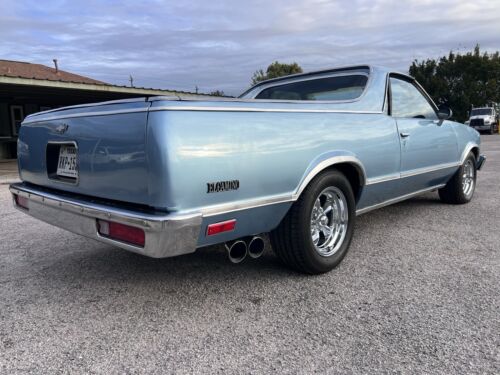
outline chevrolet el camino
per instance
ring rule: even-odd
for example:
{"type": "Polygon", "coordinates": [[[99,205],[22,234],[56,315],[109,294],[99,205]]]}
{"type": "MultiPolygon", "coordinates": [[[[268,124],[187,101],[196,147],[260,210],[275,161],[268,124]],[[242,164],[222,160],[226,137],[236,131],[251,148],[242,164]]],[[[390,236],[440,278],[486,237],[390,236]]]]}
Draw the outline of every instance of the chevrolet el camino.
{"type": "Polygon", "coordinates": [[[28,115],[20,130],[18,145],[18,159],[21,182],[10,185],[15,206],[23,212],[48,223],[94,239],[151,257],[162,258],[194,252],[197,248],[225,242],[231,261],[238,262],[248,255],[258,258],[265,246],[260,234],[269,233],[273,250],[284,263],[298,271],[313,274],[329,271],[339,263],[347,253],[353,233],[356,216],[419,194],[437,190],[442,202],[461,205],[472,200],[476,184],[476,173],[486,160],[480,153],[480,136],[474,129],[449,120],[452,111],[444,107],[438,108],[417,82],[410,76],[382,68],[369,66],[352,66],[268,80],[256,85],[236,99],[185,100],[174,97],[154,97],[75,106],[28,115]]]}

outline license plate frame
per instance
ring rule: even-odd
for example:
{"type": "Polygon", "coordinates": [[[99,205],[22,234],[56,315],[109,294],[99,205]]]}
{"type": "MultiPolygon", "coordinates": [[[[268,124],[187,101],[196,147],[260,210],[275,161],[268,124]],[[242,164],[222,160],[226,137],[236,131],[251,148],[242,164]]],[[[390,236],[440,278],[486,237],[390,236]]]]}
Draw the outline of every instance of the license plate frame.
{"type": "Polygon", "coordinates": [[[57,164],[56,175],[61,178],[65,179],[78,180],[79,175],[78,168],[78,150],[75,144],[61,144],[59,148],[58,159],[57,164]]]}

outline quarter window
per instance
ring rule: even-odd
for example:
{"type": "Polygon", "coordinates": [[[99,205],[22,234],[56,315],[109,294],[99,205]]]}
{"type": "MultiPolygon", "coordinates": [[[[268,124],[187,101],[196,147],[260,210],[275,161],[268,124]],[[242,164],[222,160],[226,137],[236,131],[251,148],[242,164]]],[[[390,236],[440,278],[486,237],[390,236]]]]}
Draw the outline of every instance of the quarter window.
{"type": "Polygon", "coordinates": [[[352,100],[360,97],[366,85],[368,77],[365,75],[357,75],[337,76],[289,83],[275,86],[265,89],[258,94],[254,99],[302,100],[306,101],[335,100],[352,100]]]}
{"type": "Polygon", "coordinates": [[[437,119],[436,112],[429,102],[415,86],[409,82],[391,77],[390,80],[391,85],[392,111],[392,116],[403,118],[414,118],[437,119]]]}

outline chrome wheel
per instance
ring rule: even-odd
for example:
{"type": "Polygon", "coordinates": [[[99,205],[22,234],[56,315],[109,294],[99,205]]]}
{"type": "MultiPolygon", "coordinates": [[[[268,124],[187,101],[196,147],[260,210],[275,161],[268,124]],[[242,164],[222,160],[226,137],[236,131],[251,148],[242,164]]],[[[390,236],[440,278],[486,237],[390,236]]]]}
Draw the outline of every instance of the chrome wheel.
{"type": "Polygon", "coordinates": [[[475,180],[475,172],[473,162],[471,159],[468,159],[464,165],[462,179],[462,188],[464,195],[468,197],[470,195],[471,195],[474,190],[475,180]]]}
{"type": "Polygon", "coordinates": [[[321,256],[328,257],[336,253],[342,245],[346,235],[348,224],[348,207],[346,198],[342,191],[335,187],[328,187],[321,192],[315,201],[311,214],[310,222],[311,238],[316,250],[321,256]]]}

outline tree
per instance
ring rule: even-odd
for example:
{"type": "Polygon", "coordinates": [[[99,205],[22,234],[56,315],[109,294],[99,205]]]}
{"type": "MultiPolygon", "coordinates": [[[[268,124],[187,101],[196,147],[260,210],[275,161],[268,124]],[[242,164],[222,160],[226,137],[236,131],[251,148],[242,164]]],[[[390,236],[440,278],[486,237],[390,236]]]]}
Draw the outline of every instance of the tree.
{"type": "Polygon", "coordinates": [[[436,59],[428,59],[424,61],[415,60],[409,68],[409,72],[424,88],[438,105],[443,104],[449,106],[454,113],[453,118],[458,121],[465,121],[472,106],[482,106],[492,102],[500,102],[500,56],[498,51],[494,53],[482,53],[478,44],[472,51],[462,54],[450,51],[449,55],[436,59]]]}
{"type": "Polygon", "coordinates": [[[209,96],[210,95],[214,96],[218,96],[222,97],[226,96],[224,92],[225,91],[220,90],[217,90],[210,92],[209,96]]]}
{"type": "Polygon", "coordinates": [[[253,75],[252,80],[252,85],[265,80],[279,77],[293,74],[302,73],[303,71],[301,67],[295,62],[290,64],[282,63],[275,61],[267,67],[266,72],[261,69],[257,70],[253,75]]]}

